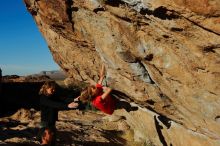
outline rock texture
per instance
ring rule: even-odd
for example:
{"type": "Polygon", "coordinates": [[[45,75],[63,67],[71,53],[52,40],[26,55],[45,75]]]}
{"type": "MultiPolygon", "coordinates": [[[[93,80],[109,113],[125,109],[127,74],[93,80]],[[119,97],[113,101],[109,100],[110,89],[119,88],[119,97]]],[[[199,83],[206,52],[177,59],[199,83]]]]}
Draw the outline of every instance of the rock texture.
{"type": "MultiPolygon", "coordinates": [[[[124,127],[129,127],[124,121],[123,119],[118,121],[110,122],[101,117],[104,117],[103,113],[97,112],[87,112],[83,114],[82,112],[75,110],[68,111],[59,111],[59,120],[56,124],[57,132],[57,141],[56,146],[104,146],[122,146],[126,145],[131,146],[138,146],[143,144],[139,142],[134,142],[132,137],[132,133],[129,128],[125,129],[124,127]]],[[[37,140],[36,133],[40,130],[35,127],[40,124],[40,112],[33,109],[28,110],[22,108],[12,115],[0,119],[0,146],[40,146],[40,142],[37,140]]]]}
{"type": "Polygon", "coordinates": [[[33,16],[39,28],[47,42],[54,59],[69,76],[69,78],[75,79],[81,81],[86,81],[91,78],[97,80],[99,67],[103,62],[107,67],[106,84],[121,93],[126,100],[139,107],[139,111],[123,112],[116,113],[125,116],[130,127],[134,129],[135,137],[136,141],[152,142],[156,145],[184,146],[188,145],[205,146],[203,145],[216,146],[220,146],[220,126],[219,122],[220,110],[220,16],[220,0],[160,0],[156,1],[152,0],[84,0],[24,0],[28,10],[33,16]]]}

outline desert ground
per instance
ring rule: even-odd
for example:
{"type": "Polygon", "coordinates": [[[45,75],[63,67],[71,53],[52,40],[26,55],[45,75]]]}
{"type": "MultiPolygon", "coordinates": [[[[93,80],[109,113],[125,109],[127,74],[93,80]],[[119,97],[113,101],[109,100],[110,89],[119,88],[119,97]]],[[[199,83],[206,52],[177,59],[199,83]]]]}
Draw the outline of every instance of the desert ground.
{"type": "MultiPolygon", "coordinates": [[[[31,77],[20,77],[15,76],[11,77],[8,77],[3,81],[2,86],[0,113],[0,145],[5,146],[10,146],[25,145],[29,146],[40,145],[39,141],[37,140],[37,136],[39,129],[40,118],[39,99],[38,92],[40,88],[43,83],[47,78],[43,77],[39,77],[35,78],[31,77]]],[[[134,141],[133,136],[133,132],[130,128],[126,121],[125,117],[118,116],[115,113],[119,112],[124,109],[114,111],[116,112],[112,115],[107,115],[99,111],[94,111],[88,110],[84,111],[74,110],[59,111],[59,118],[56,124],[57,132],[57,145],[60,146],[122,146],[128,145],[126,146],[144,145],[134,141]]],[[[63,84],[63,82],[59,80],[59,84],[63,84]]],[[[69,94],[71,94],[68,90],[69,94]]]]}
{"type": "MultiPolygon", "coordinates": [[[[129,128],[123,117],[113,116],[104,115],[103,113],[99,112],[88,111],[84,112],[76,110],[71,110],[67,111],[59,111],[59,120],[57,123],[57,146],[91,146],[121,146],[128,145],[126,146],[143,145],[136,142],[132,139],[132,132],[129,128]]],[[[41,144],[37,141],[36,136],[38,131],[38,127],[40,120],[40,112],[33,109],[20,109],[10,116],[0,117],[0,145],[4,146],[31,145],[38,145],[41,144]]]]}

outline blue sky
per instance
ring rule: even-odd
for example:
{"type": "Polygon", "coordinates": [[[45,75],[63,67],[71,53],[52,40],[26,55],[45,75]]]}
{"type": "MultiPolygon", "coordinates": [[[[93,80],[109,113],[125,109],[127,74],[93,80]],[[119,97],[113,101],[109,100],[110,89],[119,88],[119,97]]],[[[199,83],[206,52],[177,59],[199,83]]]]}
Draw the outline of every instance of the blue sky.
{"type": "Polygon", "coordinates": [[[43,70],[58,70],[59,68],[57,64],[53,60],[49,50],[47,46],[46,42],[39,31],[31,15],[27,11],[23,0],[0,0],[0,68],[2,68],[3,75],[17,74],[18,75],[26,75],[39,72],[43,70]]]}

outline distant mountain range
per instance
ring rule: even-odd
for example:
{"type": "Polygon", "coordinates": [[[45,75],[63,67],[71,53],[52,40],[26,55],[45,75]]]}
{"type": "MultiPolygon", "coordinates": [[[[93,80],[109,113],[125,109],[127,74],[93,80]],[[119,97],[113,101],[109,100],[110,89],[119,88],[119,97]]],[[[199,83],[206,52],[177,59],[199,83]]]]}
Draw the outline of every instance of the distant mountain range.
{"type": "Polygon", "coordinates": [[[48,76],[52,79],[57,79],[55,80],[60,79],[65,79],[67,76],[63,71],[59,70],[55,70],[51,71],[42,71],[36,74],[31,75],[34,76],[40,76],[44,75],[48,76]]]}

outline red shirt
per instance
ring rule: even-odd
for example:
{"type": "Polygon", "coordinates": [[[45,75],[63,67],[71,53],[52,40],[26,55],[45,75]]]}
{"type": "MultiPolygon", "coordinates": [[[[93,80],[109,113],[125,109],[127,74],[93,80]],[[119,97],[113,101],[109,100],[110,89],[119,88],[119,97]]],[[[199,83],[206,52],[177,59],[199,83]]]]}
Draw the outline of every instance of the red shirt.
{"type": "Polygon", "coordinates": [[[101,97],[103,93],[103,89],[102,85],[98,84],[96,84],[96,87],[98,91],[98,96],[95,97],[92,101],[92,105],[98,109],[104,112],[104,113],[111,114],[113,113],[115,108],[115,104],[116,104],[114,99],[109,95],[103,100],[101,97]]]}

